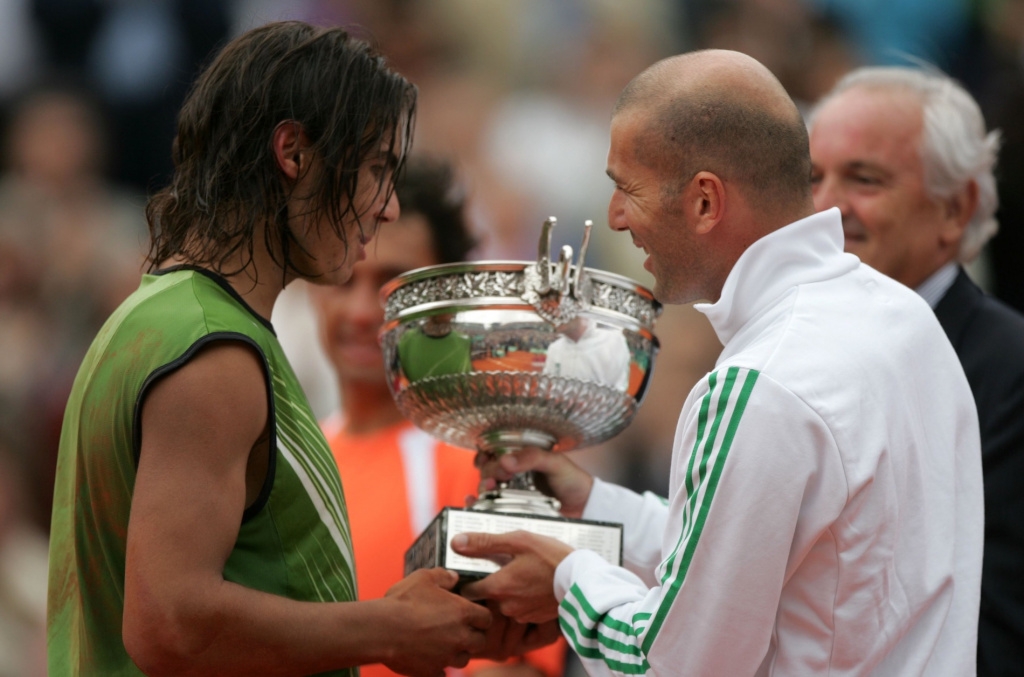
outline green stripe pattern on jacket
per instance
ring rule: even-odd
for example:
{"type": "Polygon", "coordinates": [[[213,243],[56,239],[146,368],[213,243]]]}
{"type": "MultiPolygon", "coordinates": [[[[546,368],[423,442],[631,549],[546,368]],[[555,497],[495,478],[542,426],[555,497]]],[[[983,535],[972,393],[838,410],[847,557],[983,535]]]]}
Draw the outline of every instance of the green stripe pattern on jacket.
{"type": "Polygon", "coordinates": [[[682,528],[675,546],[661,567],[659,599],[653,612],[639,612],[628,619],[616,618],[610,613],[598,613],[578,585],[573,585],[560,604],[559,623],[574,649],[582,657],[602,660],[614,672],[625,674],[646,674],[650,668],[647,656],[685,580],[693,554],[699,542],[737,429],[759,373],[755,370],[730,367],[721,372],[713,372],[708,376],[709,390],[700,401],[696,439],[688,459],[684,484],[684,507],[682,528]]]}

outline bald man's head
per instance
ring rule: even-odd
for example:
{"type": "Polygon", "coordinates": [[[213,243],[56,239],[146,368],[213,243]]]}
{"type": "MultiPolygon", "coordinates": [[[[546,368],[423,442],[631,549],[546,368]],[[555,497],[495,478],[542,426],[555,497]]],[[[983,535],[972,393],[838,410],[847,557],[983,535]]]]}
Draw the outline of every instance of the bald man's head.
{"type": "Polygon", "coordinates": [[[645,121],[645,130],[637,147],[638,161],[664,171],[681,188],[702,170],[741,185],[751,205],[774,213],[796,207],[799,216],[811,201],[810,166],[807,129],[798,110],[778,80],[759,62],[741,53],[722,50],[707,50],[671,57],[655,64],[632,80],[619,97],[612,116],[639,114],[645,121]]]}

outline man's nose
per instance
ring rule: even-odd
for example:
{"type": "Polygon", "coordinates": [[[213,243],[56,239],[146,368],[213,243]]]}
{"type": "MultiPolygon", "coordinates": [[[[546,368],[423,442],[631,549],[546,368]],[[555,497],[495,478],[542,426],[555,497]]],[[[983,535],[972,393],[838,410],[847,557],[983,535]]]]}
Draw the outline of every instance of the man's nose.
{"type": "MultiPolygon", "coordinates": [[[[379,203],[379,210],[372,214],[373,218],[369,228],[364,228],[363,233],[367,241],[374,239],[381,226],[386,223],[392,223],[397,220],[400,214],[400,208],[398,198],[393,188],[384,201],[379,203]]],[[[380,200],[382,193],[376,198],[380,200]]]]}
{"type": "Polygon", "coordinates": [[[625,220],[624,207],[625,201],[624,197],[618,189],[614,190],[610,199],[608,210],[608,222],[611,229],[618,232],[628,230],[625,220]]]}
{"type": "Polygon", "coordinates": [[[390,223],[395,221],[399,218],[400,212],[400,204],[396,192],[392,189],[389,193],[385,202],[378,216],[379,223],[390,223]]]}

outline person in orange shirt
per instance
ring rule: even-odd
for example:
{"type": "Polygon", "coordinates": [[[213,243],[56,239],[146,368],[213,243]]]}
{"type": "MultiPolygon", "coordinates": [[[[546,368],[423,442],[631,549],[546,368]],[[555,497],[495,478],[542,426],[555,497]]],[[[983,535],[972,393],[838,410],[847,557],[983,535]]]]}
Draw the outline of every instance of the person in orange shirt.
{"type": "MultiPolygon", "coordinates": [[[[348,506],[360,599],[379,598],[404,575],[404,552],[443,506],[465,506],[467,496],[476,495],[480,478],[473,464],[474,452],[442,443],[403,418],[388,389],[378,335],[384,319],[378,291],[391,278],[415,268],[464,260],[474,243],[466,228],[463,199],[454,185],[451,167],[438,161],[412,159],[395,187],[401,210],[399,219],[380,230],[365,259],[355,265],[351,279],[342,287],[317,287],[310,290],[319,321],[321,343],[337,374],[343,409],[323,422],[323,428],[338,465],[348,506]]],[[[502,664],[477,659],[461,670],[448,668],[448,676],[501,677],[558,677],[564,673],[566,644],[563,638],[554,643],[502,664]]],[[[386,677],[394,674],[382,665],[362,666],[362,677],[386,677]]]]}

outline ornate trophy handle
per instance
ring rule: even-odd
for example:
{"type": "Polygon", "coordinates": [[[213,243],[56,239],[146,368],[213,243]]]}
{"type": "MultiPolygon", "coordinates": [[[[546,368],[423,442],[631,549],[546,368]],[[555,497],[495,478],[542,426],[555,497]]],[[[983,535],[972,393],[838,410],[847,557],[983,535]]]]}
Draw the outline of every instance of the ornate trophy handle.
{"type": "MultiPolygon", "coordinates": [[[[532,305],[541,317],[557,328],[568,324],[589,306],[586,294],[589,290],[589,281],[584,265],[593,223],[589,220],[585,221],[585,228],[578,261],[574,269],[572,264],[573,250],[569,245],[563,246],[557,263],[551,263],[551,238],[557,219],[553,216],[544,221],[539,242],[537,262],[524,269],[524,292],[521,298],[532,305]]],[[[560,504],[556,499],[542,495],[536,488],[532,470],[514,475],[508,482],[499,482],[496,489],[481,496],[474,509],[502,512],[520,512],[557,516],[560,504]]],[[[534,446],[551,450],[555,440],[548,435],[534,431],[524,431],[516,434],[515,439],[507,438],[488,440],[484,450],[498,457],[523,446],[534,446]]]]}
{"type": "Polygon", "coordinates": [[[577,265],[572,267],[573,249],[567,245],[563,246],[557,263],[552,263],[550,250],[552,231],[558,220],[553,216],[544,221],[539,244],[537,262],[526,267],[524,271],[524,291],[521,298],[532,305],[540,316],[556,327],[560,327],[572,321],[588,306],[589,279],[585,272],[584,264],[592,227],[592,220],[585,221],[585,229],[577,265]]]}

